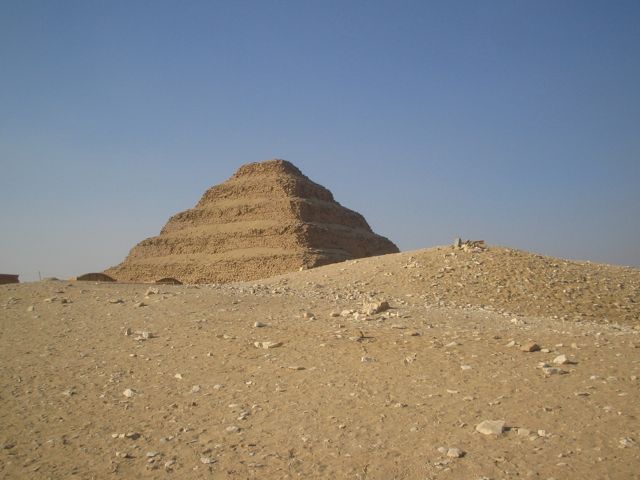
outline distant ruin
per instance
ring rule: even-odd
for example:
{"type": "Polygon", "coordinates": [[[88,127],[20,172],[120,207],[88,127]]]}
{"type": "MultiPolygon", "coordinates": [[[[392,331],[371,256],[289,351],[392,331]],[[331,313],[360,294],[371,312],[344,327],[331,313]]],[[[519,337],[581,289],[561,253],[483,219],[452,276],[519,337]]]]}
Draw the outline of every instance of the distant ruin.
{"type": "Polygon", "coordinates": [[[107,282],[114,282],[115,279],[108,275],[104,273],[96,272],[92,272],[75,277],[75,280],[80,281],[86,281],[107,282]]]}
{"type": "Polygon", "coordinates": [[[374,233],[362,215],[340,205],[329,190],[313,182],[291,163],[283,160],[272,160],[244,165],[228,181],[207,190],[195,208],[173,215],[158,236],[144,240],[134,247],[122,263],[104,272],[120,281],[152,282],[160,278],[170,277],[185,283],[223,283],[235,281],[248,281],[346,260],[398,252],[397,246],[387,239],[374,233]]]}
{"type": "Polygon", "coordinates": [[[19,275],[17,274],[0,274],[0,284],[11,284],[20,283],[19,280],[19,275]]]}

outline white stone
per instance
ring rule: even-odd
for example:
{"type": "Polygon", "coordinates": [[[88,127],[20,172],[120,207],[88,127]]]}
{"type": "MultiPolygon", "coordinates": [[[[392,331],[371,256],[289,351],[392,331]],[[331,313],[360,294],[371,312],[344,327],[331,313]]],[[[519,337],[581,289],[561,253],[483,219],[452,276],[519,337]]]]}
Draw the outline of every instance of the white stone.
{"type": "Polygon", "coordinates": [[[129,389],[127,389],[123,391],[123,395],[128,398],[132,398],[135,394],[135,391],[131,389],[127,388],[129,389]]]}
{"type": "Polygon", "coordinates": [[[282,342],[262,341],[260,342],[254,342],[254,346],[258,348],[267,349],[276,348],[282,346],[282,342]]]}
{"type": "Polygon", "coordinates": [[[619,440],[619,444],[621,448],[627,448],[635,446],[636,443],[632,438],[628,437],[624,437],[619,440]]]}
{"type": "Polygon", "coordinates": [[[563,355],[558,355],[553,361],[554,364],[561,365],[567,364],[570,362],[569,361],[566,356],[567,355],[561,354],[563,355]]]}
{"type": "Polygon", "coordinates": [[[449,448],[446,453],[447,457],[452,458],[459,458],[463,457],[465,452],[460,449],[456,448],[449,448]]]}
{"type": "Polygon", "coordinates": [[[487,435],[499,435],[503,433],[505,425],[505,421],[501,420],[485,420],[476,426],[475,429],[480,433],[487,435]]]}

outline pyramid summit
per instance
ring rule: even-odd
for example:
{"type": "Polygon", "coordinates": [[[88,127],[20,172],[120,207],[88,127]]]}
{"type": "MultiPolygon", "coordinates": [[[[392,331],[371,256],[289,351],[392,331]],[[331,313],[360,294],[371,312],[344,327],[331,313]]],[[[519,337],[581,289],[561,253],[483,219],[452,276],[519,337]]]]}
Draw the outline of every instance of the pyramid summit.
{"type": "Polygon", "coordinates": [[[169,277],[187,283],[224,283],[236,281],[248,281],[346,260],[398,252],[398,248],[389,240],[374,233],[362,215],[340,205],[329,190],[312,181],[290,162],[278,159],[242,165],[230,179],[207,190],[194,208],[179,213],[171,217],[158,236],[145,239],[134,247],[122,263],[104,272],[120,281],[149,282],[169,277]]]}

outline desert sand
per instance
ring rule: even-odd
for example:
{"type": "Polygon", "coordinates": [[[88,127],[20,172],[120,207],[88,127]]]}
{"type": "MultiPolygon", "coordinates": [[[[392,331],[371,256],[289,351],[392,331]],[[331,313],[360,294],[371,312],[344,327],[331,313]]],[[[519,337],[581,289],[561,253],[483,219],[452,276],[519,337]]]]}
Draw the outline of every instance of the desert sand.
{"type": "Polygon", "coordinates": [[[638,269],[568,261],[500,247],[458,248],[449,246],[348,261],[242,284],[164,285],[54,281],[0,286],[0,477],[15,479],[117,478],[332,479],[632,479],[640,473],[640,273],[638,269]]]}

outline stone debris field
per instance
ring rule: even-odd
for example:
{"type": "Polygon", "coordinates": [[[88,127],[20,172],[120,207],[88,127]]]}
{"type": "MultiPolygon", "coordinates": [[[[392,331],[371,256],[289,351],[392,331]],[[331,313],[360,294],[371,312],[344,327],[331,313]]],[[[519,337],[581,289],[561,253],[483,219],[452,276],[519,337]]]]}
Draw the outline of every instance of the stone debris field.
{"type": "Polygon", "coordinates": [[[193,285],[164,285],[52,281],[0,286],[0,477],[46,479],[78,478],[381,479],[632,479],[640,473],[640,272],[636,269],[567,261],[483,244],[471,247],[443,247],[355,260],[245,283],[193,285]]]}

